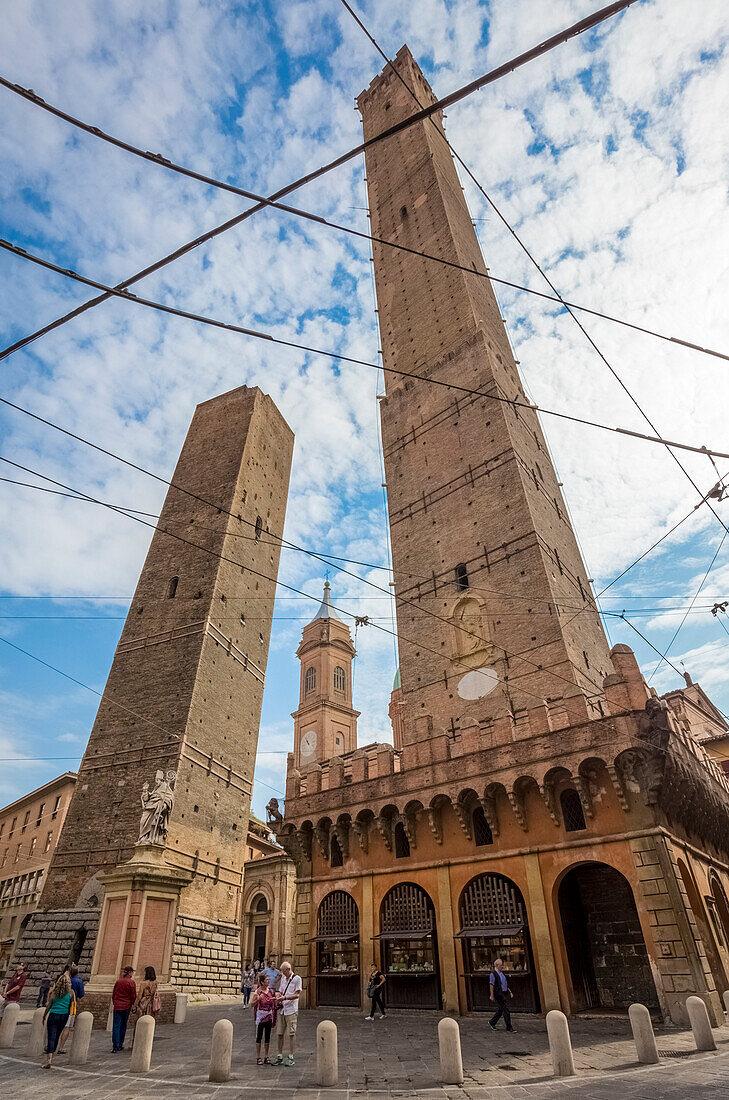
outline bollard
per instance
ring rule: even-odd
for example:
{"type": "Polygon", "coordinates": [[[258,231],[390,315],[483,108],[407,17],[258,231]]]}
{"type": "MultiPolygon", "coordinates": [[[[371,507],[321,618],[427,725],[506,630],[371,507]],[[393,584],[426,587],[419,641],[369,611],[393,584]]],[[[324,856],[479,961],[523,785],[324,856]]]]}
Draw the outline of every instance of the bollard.
{"type": "Polygon", "coordinates": [[[94,1019],[91,1012],[85,1011],[78,1014],[73,1030],[69,1060],[70,1065],[83,1065],[87,1063],[90,1042],[94,1019]]]}
{"type": "Polygon", "coordinates": [[[552,1058],[554,1076],[560,1077],[571,1076],[576,1074],[568,1023],[566,1016],[560,1010],[552,1010],[547,1013],[546,1020],[549,1044],[552,1058]]]}
{"type": "Polygon", "coordinates": [[[638,1062],[646,1064],[658,1063],[659,1057],[650,1013],[647,1007],[636,1002],[629,1007],[629,1019],[636,1047],[638,1062]]]}
{"type": "Polygon", "coordinates": [[[338,1082],[337,1026],[331,1021],[325,1020],[318,1024],[316,1035],[317,1057],[317,1072],[316,1079],[318,1084],[322,1086],[335,1086],[338,1082]]]}
{"type": "Polygon", "coordinates": [[[46,1009],[42,1007],[38,1007],[34,1012],[32,1020],[30,1035],[26,1052],[29,1057],[38,1057],[44,1052],[46,1035],[45,1030],[45,1020],[44,1018],[46,1009]]]}
{"type": "Polygon", "coordinates": [[[440,1057],[441,1077],[443,1084],[461,1085],[464,1081],[459,1026],[456,1020],[449,1018],[444,1018],[439,1021],[438,1028],[438,1036],[440,1057]]]}
{"type": "Polygon", "coordinates": [[[139,1018],[135,1027],[130,1068],[133,1072],[147,1073],[150,1068],[155,1026],[155,1019],[150,1015],[146,1015],[139,1018]]]}
{"type": "Polygon", "coordinates": [[[697,1051],[705,1051],[716,1050],[716,1044],[713,1035],[706,1005],[702,999],[696,996],[688,996],[686,1005],[697,1051]]]}
{"type": "Polygon", "coordinates": [[[113,1026],[114,1012],[113,1003],[110,1003],[107,1018],[106,1031],[111,1033],[113,1030],[113,1026]]]}
{"type": "Polygon", "coordinates": [[[183,993],[177,993],[175,1000],[174,1023],[177,1024],[182,1024],[185,1022],[187,1009],[187,994],[183,993]]]}
{"type": "Polygon", "coordinates": [[[215,1024],[213,1028],[208,1080],[212,1082],[225,1082],[229,1080],[231,1068],[233,1036],[233,1023],[227,1019],[220,1019],[215,1024]]]}
{"type": "Polygon", "coordinates": [[[16,1002],[12,1002],[6,1005],[3,1017],[0,1023],[0,1049],[8,1049],[12,1047],[18,1018],[20,1010],[20,1005],[16,1002]]]}
{"type": "Polygon", "coordinates": [[[729,989],[724,992],[723,997],[724,1008],[726,1013],[729,1014],[729,989]]]}

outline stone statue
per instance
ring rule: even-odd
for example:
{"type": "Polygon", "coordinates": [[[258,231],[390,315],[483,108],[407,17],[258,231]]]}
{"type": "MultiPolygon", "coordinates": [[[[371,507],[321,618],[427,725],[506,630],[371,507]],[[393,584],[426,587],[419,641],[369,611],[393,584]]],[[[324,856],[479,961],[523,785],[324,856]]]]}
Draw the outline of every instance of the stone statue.
{"type": "Polygon", "coordinates": [[[283,822],[283,816],[279,809],[278,798],[272,797],[266,806],[267,818],[267,824],[275,831],[283,822]]]}
{"type": "Polygon", "coordinates": [[[166,843],[169,820],[174,802],[173,784],[177,774],[171,771],[166,774],[159,769],[155,776],[155,787],[151,792],[149,783],[145,782],[142,789],[141,803],[143,810],[140,821],[140,832],[137,844],[147,844],[162,845],[166,843]]]}

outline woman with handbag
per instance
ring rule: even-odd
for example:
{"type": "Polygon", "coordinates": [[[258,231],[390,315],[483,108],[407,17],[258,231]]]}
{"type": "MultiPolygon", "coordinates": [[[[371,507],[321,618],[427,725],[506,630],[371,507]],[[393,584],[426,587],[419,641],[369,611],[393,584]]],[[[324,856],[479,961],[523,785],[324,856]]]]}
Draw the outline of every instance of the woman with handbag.
{"type": "Polygon", "coordinates": [[[158,984],[154,967],[149,966],[145,968],[144,979],[140,986],[133,1010],[140,1016],[151,1015],[154,1019],[161,1008],[161,997],[158,991],[158,984]]]}
{"type": "Polygon", "coordinates": [[[269,977],[262,973],[259,978],[259,984],[251,999],[251,1006],[255,1012],[256,1035],[257,1065],[263,1064],[270,1065],[269,1053],[271,1030],[276,1021],[277,1009],[277,995],[269,989],[269,977]],[[261,1057],[261,1043],[264,1043],[264,1058],[261,1057]]]}
{"type": "Polygon", "coordinates": [[[49,1002],[44,1015],[47,1029],[46,1059],[42,1068],[51,1068],[53,1055],[56,1050],[59,1038],[67,1023],[70,1015],[76,1013],[76,1000],[71,981],[70,969],[67,967],[60,976],[54,986],[49,997],[49,1002]]]}
{"type": "Polygon", "coordinates": [[[372,1021],[375,1017],[375,1010],[379,1007],[380,1018],[385,1018],[384,993],[384,988],[386,979],[384,973],[373,963],[370,967],[367,995],[371,1000],[371,1007],[370,1012],[366,1019],[372,1021]]]}

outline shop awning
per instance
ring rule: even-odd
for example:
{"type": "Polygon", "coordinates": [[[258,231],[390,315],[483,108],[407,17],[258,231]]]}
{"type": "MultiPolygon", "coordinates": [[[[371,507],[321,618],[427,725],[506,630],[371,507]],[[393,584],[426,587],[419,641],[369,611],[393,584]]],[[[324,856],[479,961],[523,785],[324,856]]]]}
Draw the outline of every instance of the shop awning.
{"type": "Polygon", "coordinates": [[[417,929],[419,930],[388,932],[382,932],[372,937],[375,940],[400,940],[423,939],[433,936],[433,929],[429,930],[417,929]]]}
{"type": "Polygon", "coordinates": [[[309,942],[349,942],[359,940],[359,934],[354,934],[338,935],[334,934],[332,935],[319,935],[312,938],[309,942]]]}
{"type": "Polygon", "coordinates": [[[457,933],[454,937],[459,939],[484,938],[498,938],[511,936],[515,936],[523,931],[525,925],[500,926],[488,926],[474,927],[463,929],[457,933]]]}

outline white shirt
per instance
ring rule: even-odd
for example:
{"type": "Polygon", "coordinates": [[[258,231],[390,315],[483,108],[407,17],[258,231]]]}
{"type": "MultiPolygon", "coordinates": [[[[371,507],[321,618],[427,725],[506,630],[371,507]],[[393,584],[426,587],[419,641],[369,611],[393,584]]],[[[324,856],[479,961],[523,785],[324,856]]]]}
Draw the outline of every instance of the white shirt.
{"type": "MultiPolygon", "coordinates": [[[[300,976],[293,974],[287,979],[281,976],[279,991],[284,997],[292,995],[297,992],[301,992],[303,984],[300,976]]],[[[297,1013],[299,1000],[297,997],[290,999],[284,999],[281,1010],[285,1016],[291,1015],[297,1013]]]]}

